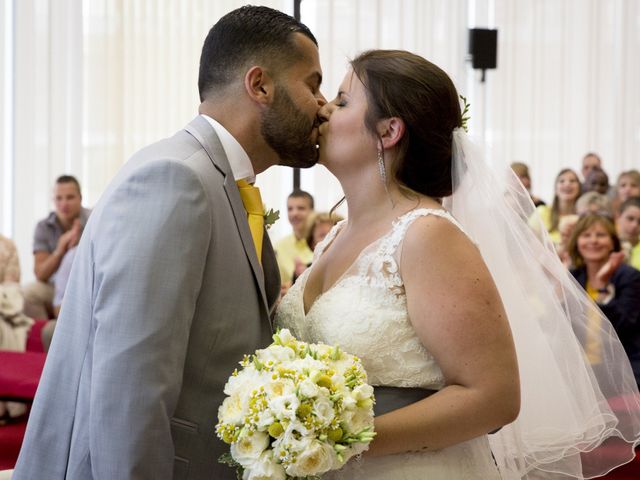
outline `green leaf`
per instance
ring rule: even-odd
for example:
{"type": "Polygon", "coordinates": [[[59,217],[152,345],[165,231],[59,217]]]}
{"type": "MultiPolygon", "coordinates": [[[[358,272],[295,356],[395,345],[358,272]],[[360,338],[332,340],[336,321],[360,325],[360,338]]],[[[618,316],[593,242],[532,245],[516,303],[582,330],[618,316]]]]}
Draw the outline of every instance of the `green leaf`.
{"type": "Polygon", "coordinates": [[[268,229],[280,218],[280,214],[279,210],[268,209],[270,210],[264,212],[264,224],[266,229],[268,229]]]}
{"type": "Polygon", "coordinates": [[[242,480],[244,469],[239,463],[234,460],[231,454],[228,452],[221,455],[218,460],[219,463],[227,465],[232,468],[236,469],[237,480],[242,480]]]}
{"type": "Polygon", "coordinates": [[[460,98],[463,102],[463,109],[461,117],[461,127],[466,131],[464,132],[468,132],[468,123],[470,119],[471,118],[469,113],[470,109],[470,105],[467,100],[467,98],[461,95],[459,95],[460,98]]]}

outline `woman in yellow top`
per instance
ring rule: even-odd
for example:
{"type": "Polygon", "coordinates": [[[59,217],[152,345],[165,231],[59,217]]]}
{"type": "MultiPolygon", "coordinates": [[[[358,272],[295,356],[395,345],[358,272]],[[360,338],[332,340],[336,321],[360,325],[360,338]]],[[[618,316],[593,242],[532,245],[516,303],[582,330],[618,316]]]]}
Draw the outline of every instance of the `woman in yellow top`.
{"type": "Polygon", "coordinates": [[[620,208],[620,213],[616,221],[617,231],[623,245],[623,249],[627,256],[627,263],[640,271],[640,196],[630,198],[623,202],[620,208]]]}
{"type": "Polygon", "coordinates": [[[561,236],[558,228],[560,219],[566,215],[571,215],[576,213],[576,202],[581,194],[581,186],[577,173],[571,169],[567,168],[560,171],[555,180],[555,194],[551,206],[541,205],[537,207],[537,211],[544,227],[547,231],[551,239],[556,246],[560,245],[561,236]]]}

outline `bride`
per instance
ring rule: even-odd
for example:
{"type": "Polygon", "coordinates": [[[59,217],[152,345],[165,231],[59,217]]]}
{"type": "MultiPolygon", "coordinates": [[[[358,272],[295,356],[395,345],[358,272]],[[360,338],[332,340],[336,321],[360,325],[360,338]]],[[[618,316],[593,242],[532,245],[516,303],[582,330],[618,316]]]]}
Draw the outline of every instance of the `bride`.
{"type": "Polygon", "coordinates": [[[592,308],[570,281],[552,251],[529,235],[525,221],[530,200],[514,206],[527,195],[521,186],[503,190],[473,151],[461,127],[463,122],[457,91],[445,71],[408,51],[367,51],[352,61],[335,100],[321,108],[320,161],[340,180],[348,207],[348,219],[338,224],[316,248],[314,261],[284,297],[275,316],[277,325],[289,328],[303,341],[336,344],[361,358],[372,384],[377,388],[376,437],[364,458],[348,463],[334,478],[377,479],[437,479],[563,478],[561,474],[587,479],[631,460],[640,431],[640,411],[635,383],[621,346],[604,317],[597,333],[607,353],[598,369],[587,365],[576,337],[585,317],[576,307],[592,308]],[[614,439],[615,458],[608,462],[598,451],[595,462],[587,455],[608,439],[614,439]],[[627,399],[622,413],[615,413],[606,400],[621,395],[627,399]],[[524,255],[510,243],[513,239],[531,250],[519,266],[509,262],[524,255]],[[535,284],[518,289],[519,273],[535,284]],[[599,384],[596,369],[607,379],[607,385],[599,384]],[[550,476],[536,476],[542,472],[555,472],[550,476]]]}

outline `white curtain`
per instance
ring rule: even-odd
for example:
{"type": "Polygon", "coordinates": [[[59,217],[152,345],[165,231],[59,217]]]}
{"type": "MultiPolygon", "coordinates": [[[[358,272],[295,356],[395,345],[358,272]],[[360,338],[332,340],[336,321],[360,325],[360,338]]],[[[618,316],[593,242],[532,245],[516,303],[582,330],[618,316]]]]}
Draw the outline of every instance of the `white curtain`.
{"type": "Polygon", "coordinates": [[[0,77],[0,211],[0,232],[11,237],[13,233],[13,213],[12,209],[13,187],[13,134],[13,110],[12,106],[13,100],[12,92],[13,88],[13,4],[7,1],[0,2],[0,69],[3,73],[0,77]]]}
{"type": "Polygon", "coordinates": [[[52,2],[41,0],[21,0],[12,2],[14,24],[13,71],[5,73],[5,78],[13,73],[13,112],[12,139],[14,147],[10,161],[13,174],[13,191],[10,199],[12,212],[13,236],[19,248],[23,280],[32,279],[32,237],[36,221],[46,216],[50,205],[52,179],[65,172],[78,174],[82,155],[81,90],[82,68],[82,12],[78,0],[59,0],[52,2]]]}
{"type": "MultiPolygon", "coordinates": [[[[631,0],[332,0],[302,0],[302,19],[318,38],[325,79],[323,91],[329,100],[334,96],[350,57],[368,48],[404,48],[420,54],[444,68],[471,102],[471,132],[483,138],[496,159],[529,163],[536,193],[550,200],[554,175],[563,166],[578,168],[583,154],[592,150],[601,154],[612,183],[619,172],[640,166],[640,61],[640,2],[631,0]],[[467,30],[470,26],[498,28],[498,70],[488,71],[483,85],[467,60],[467,30]]],[[[5,0],[0,9],[1,26],[13,21],[13,46],[7,54],[7,28],[0,35],[1,88],[12,92],[0,95],[0,132],[1,228],[18,242],[25,280],[31,277],[32,264],[31,243],[35,223],[51,209],[51,185],[62,172],[76,175],[82,182],[86,206],[93,206],[113,174],[135,150],[180,128],[198,113],[197,74],[201,43],[212,24],[223,14],[247,2],[198,0],[5,0]]],[[[289,230],[286,214],[286,196],[292,188],[291,170],[276,166],[258,178],[267,207],[280,209],[283,218],[269,231],[276,239],[289,230]]],[[[315,195],[318,210],[327,210],[342,196],[340,186],[322,167],[302,171],[301,186],[315,195]]],[[[292,0],[255,2],[293,13],[292,0]]]]}
{"type": "Polygon", "coordinates": [[[489,141],[497,158],[524,161],[532,167],[534,190],[550,200],[553,194],[553,178],[562,167],[579,168],[583,155],[589,151],[600,153],[611,183],[615,182],[619,172],[640,167],[640,39],[640,2],[633,0],[551,0],[523,1],[495,0],[495,24],[499,31],[499,49],[498,70],[489,73],[488,90],[488,121],[491,134],[489,141]]]}

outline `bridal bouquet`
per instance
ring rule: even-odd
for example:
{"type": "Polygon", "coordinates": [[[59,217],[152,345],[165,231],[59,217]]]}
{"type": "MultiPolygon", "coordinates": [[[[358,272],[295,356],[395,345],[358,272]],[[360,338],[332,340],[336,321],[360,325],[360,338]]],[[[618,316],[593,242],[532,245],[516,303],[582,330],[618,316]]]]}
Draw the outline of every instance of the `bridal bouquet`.
{"type": "Polygon", "coordinates": [[[239,477],[245,480],[312,478],[328,471],[341,468],[348,459],[366,450],[375,435],[373,428],[373,388],[366,383],[367,377],[359,359],[334,347],[322,344],[309,344],[297,340],[284,328],[273,336],[274,343],[240,362],[242,369],[234,371],[225,386],[225,399],[218,412],[219,422],[216,427],[217,435],[230,446],[230,453],[222,456],[220,461],[238,468],[239,477]]]}

